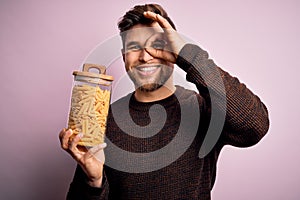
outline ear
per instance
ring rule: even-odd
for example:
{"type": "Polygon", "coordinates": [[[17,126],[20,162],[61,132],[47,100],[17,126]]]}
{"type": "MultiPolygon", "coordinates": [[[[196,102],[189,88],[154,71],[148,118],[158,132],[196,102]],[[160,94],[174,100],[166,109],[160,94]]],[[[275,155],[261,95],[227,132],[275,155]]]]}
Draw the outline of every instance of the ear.
{"type": "Polygon", "coordinates": [[[123,48],[121,50],[123,62],[125,62],[125,52],[123,48]]]}

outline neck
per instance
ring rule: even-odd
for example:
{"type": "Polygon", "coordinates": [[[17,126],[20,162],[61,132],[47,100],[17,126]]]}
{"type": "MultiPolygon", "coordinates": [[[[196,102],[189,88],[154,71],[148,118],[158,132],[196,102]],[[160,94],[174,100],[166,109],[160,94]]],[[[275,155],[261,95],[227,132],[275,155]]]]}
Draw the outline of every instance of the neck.
{"type": "Polygon", "coordinates": [[[138,89],[135,90],[135,97],[137,101],[142,102],[151,102],[161,100],[166,98],[170,96],[174,93],[176,89],[174,85],[172,84],[166,84],[164,85],[158,89],[154,91],[149,92],[143,91],[142,91],[138,89]]]}

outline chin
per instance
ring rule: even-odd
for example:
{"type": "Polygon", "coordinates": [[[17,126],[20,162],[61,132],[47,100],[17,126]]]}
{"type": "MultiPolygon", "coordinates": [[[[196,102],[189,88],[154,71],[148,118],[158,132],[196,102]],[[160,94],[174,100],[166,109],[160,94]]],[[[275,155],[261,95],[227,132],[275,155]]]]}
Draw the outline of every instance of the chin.
{"type": "Polygon", "coordinates": [[[162,86],[161,84],[157,84],[153,83],[151,84],[145,84],[137,88],[141,91],[144,92],[152,92],[162,87],[162,86]]]}

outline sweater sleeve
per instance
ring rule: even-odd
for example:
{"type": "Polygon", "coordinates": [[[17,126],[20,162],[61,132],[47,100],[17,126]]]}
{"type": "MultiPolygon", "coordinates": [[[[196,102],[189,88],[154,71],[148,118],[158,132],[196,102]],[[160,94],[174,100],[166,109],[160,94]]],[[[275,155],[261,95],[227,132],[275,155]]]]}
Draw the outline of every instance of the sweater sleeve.
{"type": "MultiPolygon", "coordinates": [[[[190,82],[194,83],[202,96],[203,96],[210,107],[211,105],[216,106],[218,112],[224,113],[225,119],[223,130],[219,141],[221,141],[224,145],[227,144],[239,147],[246,147],[251,146],[260,141],[267,132],[269,127],[269,121],[267,108],[262,102],[259,97],[254,94],[243,84],[239,82],[239,80],[223,70],[214,63],[212,59],[209,59],[208,53],[197,46],[192,44],[186,44],[180,52],[176,62],[177,65],[187,73],[186,79],[190,82]],[[212,104],[212,99],[214,99],[214,104],[212,104]]],[[[210,112],[211,108],[207,111],[210,112]]]]}
{"type": "Polygon", "coordinates": [[[74,177],[67,194],[67,200],[106,200],[108,199],[109,187],[106,177],[105,173],[103,173],[102,187],[100,188],[96,188],[91,186],[86,182],[86,178],[87,178],[84,172],[78,164],[77,166],[74,177]]]}

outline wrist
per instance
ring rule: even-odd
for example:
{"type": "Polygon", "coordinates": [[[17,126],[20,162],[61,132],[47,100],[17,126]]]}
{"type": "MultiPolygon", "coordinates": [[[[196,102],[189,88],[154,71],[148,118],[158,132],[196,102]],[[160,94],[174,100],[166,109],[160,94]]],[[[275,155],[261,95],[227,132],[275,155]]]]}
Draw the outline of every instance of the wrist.
{"type": "Polygon", "coordinates": [[[101,188],[102,186],[102,182],[103,178],[102,177],[98,179],[88,180],[87,183],[92,187],[101,188]]]}
{"type": "Polygon", "coordinates": [[[178,59],[176,58],[180,55],[179,54],[183,48],[187,43],[183,41],[181,42],[176,45],[176,50],[174,51],[176,59],[178,59]]]}

